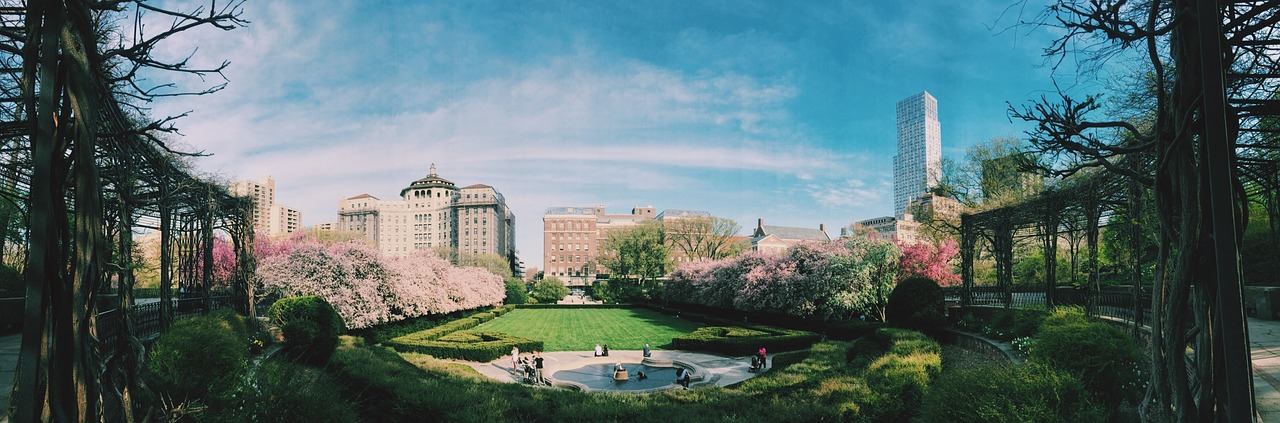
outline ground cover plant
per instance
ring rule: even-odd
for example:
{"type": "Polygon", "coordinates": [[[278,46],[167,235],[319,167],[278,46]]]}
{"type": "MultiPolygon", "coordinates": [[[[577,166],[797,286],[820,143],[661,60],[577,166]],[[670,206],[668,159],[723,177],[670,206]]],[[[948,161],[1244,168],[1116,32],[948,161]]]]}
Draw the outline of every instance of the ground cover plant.
{"type": "Polygon", "coordinates": [[[912,410],[917,405],[905,396],[873,394],[878,387],[917,386],[930,380],[919,375],[936,372],[938,346],[919,333],[890,329],[874,341],[861,345],[851,342],[821,342],[808,351],[775,355],[769,372],[731,387],[701,387],[690,390],[667,391],[648,395],[587,393],[565,390],[532,388],[520,385],[483,380],[453,372],[424,371],[387,348],[347,346],[338,348],[329,366],[346,397],[358,404],[364,421],[452,421],[463,422],[518,421],[534,422],[671,421],[848,421],[852,422],[907,421],[912,415],[891,414],[895,410],[912,410]]]}
{"type": "Polygon", "coordinates": [[[505,333],[516,337],[543,341],[545,351],[584,351],[593,349],[596,344],[608,345],[614,350],[640,350],[648,342],[653,349],[668,348],[673,338],[691,333],[704,325],[645,309],[604,308],[600,309],[570,308],[555,308],[527,309],[521,308],[479,326],[474,330],[505,333]]]}

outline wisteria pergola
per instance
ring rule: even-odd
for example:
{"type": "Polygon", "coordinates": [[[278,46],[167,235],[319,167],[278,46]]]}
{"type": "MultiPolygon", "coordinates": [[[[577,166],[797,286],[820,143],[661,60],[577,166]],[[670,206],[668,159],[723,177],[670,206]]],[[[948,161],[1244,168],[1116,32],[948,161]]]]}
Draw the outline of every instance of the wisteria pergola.
{"type": "MultiPolygon", "coordinates": [[[[1131,102],[1151,111],[1147,128],[1128,120],[1129,116],[1095,119],[1089,114],[1103,107],[1094,96],[1079,100],[1065,94],[1014,110],[1012,116],[1037,124],[1030,139],[1034,152],[1049,156],[1048,172],[1066,176],[1087,168],[1102,168],[1102,173],[1079,179],[1019,204],[961,217],[961,258],[966,300],[972,300],[974,251],[978,238],[989,239],[996,263],[998,286],[1010,286],[1014,233],[1037,230],[1046,256],[1046,303],[1052,306],[1056,236],[1066,219],[1082,219],[1088,237],[1091,287],[1096,287],[1097,227],[1103,219],[1136,219],[1114,213],[1123,208],[1134,214],[1147,191],[1160,223],[1146,229],[1158,234],[1156,269],[1151,281],[1151,379],[1140,409],[1145,418],[1161,421],[1253,421],[1254,404],[1242,291],[1239,250],[1251,200],[1262,204],[1267,213],[1273,244],[1280,233],[1280,177],[1276,151],[1280,146],[1280,31],[1280,0],[1173,0],[1144,2],[1067,0],[1052,4],[1038,24],[1060,27],[1064,33],[1047,50],[1051,55],[1105,57],[1118,51],[1137,51],[1149,65],[1149,78],[1131,102]]],[[[1134,297],[1144,283],[1134,271],[1134,297]]]]}
{"type": "Polygon", "coordinates": [[[224,231],[232,241],[237,259],[232,285],[232,303],[239,312],[252,316],[253,233],[252,200],[231,196],[223,184],[196,176],[184,162],[187,156],[165,144],[163,133],[172,132],[172,117],[152,120],[136,105],[163,95],[164,86],[144,89],[139,72],[148,69],[200,75],[220,73],[221,69],[195,69],[185,62],[167,63],[150,55],[158,43],[191,28],[207,25],[228,30],[242,25],[238,1],[217,3],[186,13],[159,8],[142,2],[72,0],[59,2],[0,1],[0,186],[0,193],[19,206],[26,220],[25,305],[22,347],[12,404],[14,421],[133,421],[130,401],[137,393],[143,334],[133,320],[134,231],[147,228],[160,232],[160,330],[172,321],[175,286],[200,296],[204,311],[214,306],[211,294],[214,231],[224,231]],[[131,36],[119,36],[113,27],[126,9],[137,26],[131,36]],[[153,33],[146,33],[139,23],[147,13],[172,21],[153,33]],[[99,296],[108,291],[119,293],[117,298],[99,296]]]}

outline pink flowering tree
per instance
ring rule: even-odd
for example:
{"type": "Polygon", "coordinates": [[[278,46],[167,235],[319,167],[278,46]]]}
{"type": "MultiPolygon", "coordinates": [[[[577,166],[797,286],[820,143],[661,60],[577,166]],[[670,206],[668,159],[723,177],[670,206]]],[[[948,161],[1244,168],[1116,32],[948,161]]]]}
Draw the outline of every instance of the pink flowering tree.
{"type": "Polygon", "coordinates": [[[345,243],[327,247],[317,242],[302,241],[293,245],[290,253],[269,257],[259,263],[257,273],[264,294],[274,293],[283,298],[307,295],[320,296],[330,303],[343,319],[348,329],[362,328],[390,321],[390,313],[384,300],[382,287],[388,275],[377,260],[378,252],[365,243],[345,243]]]}
{"type": "MultiPolygon", "coordinates": [[[[215,289],[221,289],[229,286],[230,280],[236,266],[236,256],[228,240],[216,235],[213,239],[213,260],[212,287],[215,289]]],[[[196,276],[197,280],[201,280],[203,274],[204,264],[204,258],[203,254],[196,255],[196,276]]]]}
{"type": "Polygon", "coordinates": [[[954,286],[961,284],[961,278],[953,272],[950,262],[958,253],[957,243],[949,240],[937,245],[922,242],[914,244],[899,243],[899,247],[902,251],[900,277],[922,276],[933,280],[943,287],[954,286]]]}

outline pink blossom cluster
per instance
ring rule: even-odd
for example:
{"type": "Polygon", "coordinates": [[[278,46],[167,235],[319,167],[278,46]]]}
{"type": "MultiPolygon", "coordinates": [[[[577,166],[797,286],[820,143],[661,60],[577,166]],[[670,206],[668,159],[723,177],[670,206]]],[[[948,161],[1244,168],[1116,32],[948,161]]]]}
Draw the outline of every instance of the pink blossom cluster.
{"type": "Polygon", "coordinates": [[[779,313],[803,317],[838,319],[863,316],[882,319],[889,294],[901,276],[920,274],[941,281],[951,281],[955,276],[947,262],[955,253],[954,243],[932,246],[900,246],[893,243],[865,237],[855,237],[826,243],[802,243],[792,247],[784,254],[748,252],[735,257],[714,261],[698,261],[681,264],[669,277],[664,294],[668,300],[721,308],[779,313]],[[899,248],[909,248],[909,254],[899,248]]]}
{"type": "Polygon", "coordinates": [[[457,268],[432,253],[426,252],[402,258],[384,259],[376,249],[363,242],[347,242],[327,245],[305,237],[293,237],[273,242],[260,252],[257,273],[259,292],[287,297],[306,295],[320,296],[330,303],[343,318],[349,330],[431,314],[441,314],[501,304],[505,295],[505,287],[500,276],[479,268],[457,268]]]}
{"type": "Polygon", "coordinates": [[[903,277],[914,276],[924,276],[936,282],[943,287],[953,286],[961,284],[961,278],[952,269],[950,262],[958,253],[957,242],[949,240],[937,245],[926,243],[909,244],[899,243],[899,247],[902,251],[901,272],[903,277]]]}

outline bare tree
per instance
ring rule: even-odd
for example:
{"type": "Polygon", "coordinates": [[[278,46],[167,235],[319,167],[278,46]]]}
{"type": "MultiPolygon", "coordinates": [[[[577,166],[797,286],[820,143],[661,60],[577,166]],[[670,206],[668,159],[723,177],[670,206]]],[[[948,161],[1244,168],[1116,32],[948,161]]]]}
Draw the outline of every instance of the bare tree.
{"type": "Polygon", "coordinates": [[[682,252],[691,260],[709,259],[713,260],[733,256],[742,251],[742,246],[736,245],[734,237],[738,235],[742,228],[737,222],[731,219],[711,216],[699,216],[695,217],[684,217],[664,220],[667,240],[671,243],[675,250],[682,252]]]}

